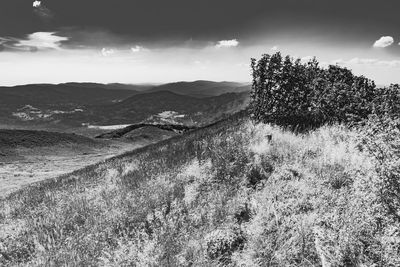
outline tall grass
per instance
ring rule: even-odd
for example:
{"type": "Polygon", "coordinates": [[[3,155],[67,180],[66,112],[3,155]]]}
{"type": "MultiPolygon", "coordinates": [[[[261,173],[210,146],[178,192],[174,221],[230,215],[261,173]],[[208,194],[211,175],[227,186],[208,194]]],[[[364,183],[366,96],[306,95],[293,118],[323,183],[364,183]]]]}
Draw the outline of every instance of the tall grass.
{"type": "Polygon", "coordinates": [[[385,206],[380,197],[381,182],[375,158],[359,147],[360,134],[341,126],[327,126],[306,134],[295,134],[270,125],[253,123],[240,117],[129,153],[54,180],[40,183],[20,191],[0,202],[0,265],[46,266],[395,266],[400,263],[398,230],[396,222],[386,215],[385,206]]]}

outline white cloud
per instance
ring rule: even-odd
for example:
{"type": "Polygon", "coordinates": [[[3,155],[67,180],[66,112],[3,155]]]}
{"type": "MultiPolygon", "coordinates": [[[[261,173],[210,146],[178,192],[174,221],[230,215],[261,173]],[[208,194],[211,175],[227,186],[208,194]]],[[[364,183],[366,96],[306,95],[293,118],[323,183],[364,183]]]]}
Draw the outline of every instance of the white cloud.
{"type": "Polygon", "coordinates": [[[237,39],[233,39],[231,40],[223,40],[219,41],[216,45],[217,48],[222,48],[235,47],[239,45],[239,41],[238,43],[237,39]]]}
{"type": "Polygon", "coordinates": [[[270,49],[274,52],[278,51],[279,47],[278,46],[274,46],[270,49]]]}
{"type": "Polygon", "coordinates": [[[33,7],[36,7],[34,8],[39,7],[41,6],[41,1],[34,1],[33,3],[33,7]]]}
{"type": "Polygon", "coordinates": [[[39,50],[48,49],[60,49],[61,43],[62,41],[66,41],[70,39],[67,37],[58,36],[53,32],[37,32],[35,33],[29,34],[26,39],[27,40],[16,40],[18,41],[10,46],[25,48],[35,49],[39,50]]]}
{"type": "Polygon", "coordinates": [[[137,45],[135,47],[131,47],[131,51],[134,53],[136,53],[140,52],[144,50],[144,47],[137,45]]]}
{"type": "Polygon", "coordinates": [[[362,58],[355,58],[351,59],[346,63],[351,64],[368,65],[373,65],[379,62],[380,61],[376,59],[362,58]]]}
{"type": "Polygon", "coordinates": [[[389,36],[382,36],[379,40],[375,41],[375,42],[373,46],[374,47],[378,48],[382,48],[387,47],[393,44],[394,42],[394,41],[393,37],[389,36]]]}
{"type": "Polygon", "coordinates": [[[115,50],[114,49],[106,48],[102,48],[101,52],[103,56],[104,56],[106,57],[111,55],[115,53],[115,50]]]}
{"type": "Polygon", "coordinates": [[[400,60],[383,60],[368,58],[354,58],[346,61],[344,60],[339,61],[341,62],[335,62],[342,65],[362,65],[378,67],[385,67],[396,68],[400,67],[400,60]]]}

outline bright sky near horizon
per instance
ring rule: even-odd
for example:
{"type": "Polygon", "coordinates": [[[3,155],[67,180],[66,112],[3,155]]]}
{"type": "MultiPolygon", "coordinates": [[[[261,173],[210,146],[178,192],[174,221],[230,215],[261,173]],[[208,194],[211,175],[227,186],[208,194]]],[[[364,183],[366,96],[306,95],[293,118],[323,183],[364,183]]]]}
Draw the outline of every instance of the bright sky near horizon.
{"type": "Polygon", "coordinates": [[[251,57],[259,58],[263,53],[272,53],[276,51],[306,59],[316,56],[323,65],[339,64],[375,80],[379,84],[400,83],[400,17],[397,13],[400,7],[400,0],[375,1],[367,0],[339,0],[335,1],[321,0],[252,0],[242,1],[220,0],[129,0],[44,0],[40,1],[22,0],[2,0],[0,11],[0,66],[1,76],[0,85],[12,85],[32,83],[56,83],[72,81],[136,83],[159,83],[183,80],[250,81],[249,61],[251,57]]]}

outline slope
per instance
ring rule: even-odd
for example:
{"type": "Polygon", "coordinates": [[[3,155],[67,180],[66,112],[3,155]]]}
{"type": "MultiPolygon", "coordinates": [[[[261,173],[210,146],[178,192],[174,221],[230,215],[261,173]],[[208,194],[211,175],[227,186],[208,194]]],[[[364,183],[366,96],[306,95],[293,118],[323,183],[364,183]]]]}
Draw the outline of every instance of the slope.
{"type": "Polygon", "coordinates": [[[340,126],[329,126],[304,134],[295,134],[270,125],[254,125],[241,115],[167,141],[131,152],[58,178],[40,183],[13,194],[0,203],[0,224],[2,231],[0,235],[0,264],[38,266],[52,263],[78,265],[135,266],[268,266],[319,266],[328,264],[336,266],[374,265],[395,266],[400,259],[393,230],[397,227],[384,213],[378,194],[382,184],[375,172],[374,159],[359,149],[359,133],[340,126]],[[266,135],[272,135],[272,140],[267,139],[266,135]]]}

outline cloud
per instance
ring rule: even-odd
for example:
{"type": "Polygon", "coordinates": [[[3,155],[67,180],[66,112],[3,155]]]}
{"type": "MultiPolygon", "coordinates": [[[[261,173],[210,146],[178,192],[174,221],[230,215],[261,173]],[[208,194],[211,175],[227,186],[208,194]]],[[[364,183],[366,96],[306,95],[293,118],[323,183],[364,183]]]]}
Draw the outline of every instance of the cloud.
{"type": "Polygon", "coordinates": [[[131,51],[134,53],[136,53],[140,52],[144,50],[144,47],[137,45],[135,47],[131,47],[131,51]]]}
{"type": "Polygon", "coordinates": [[[373,46],[373,47],[378,48],[382,48],[387,47],[393,44],[394,42],[394,41],[393,37],[389,36],[382,36],[379,40],[375,41],[374,45],[373,46]]]}
{"type": "Polygon", "coordinates": [[[21,39],[9,37],[0,37],[0,45],[4,48],[10,50],[27,51],[50,50],[57,50],[61,49],[62,43],[63,41],[67,41],[70,39],[67,37],[58,36],[55,32],[37,32],[27,35],[26,39],[21,39]]]}
{"type": "Polygon", "coordinates": [[[19,40],[16,44],[15,42],[14,46],[19,47],[26,47],[37,48],[38,50],[49,49],[60,49],[62,41],[66,41],[70,38],[55,35],[55,32],[37,32],[28,35],[26,40],[19,40]]]}
{"type": "Polygon", "coordinates": [[[35,7],[36,8],[41,6],[41,1],[34,1],[33,3],[33,7],[35,7]]]}
{"type": "Polygon", "coordinates": [[[239,41],[238,43],[237,39],[233,39],[231,40],[223,40],[219,41],[216,45],[217,48],[224,48],[235,47],[239,45],[239,41]]]}
{"type": "Polygon", "coordinates": [[[381,60],[369,58],[354,58],[346,61],[344,60],[339,60],[335,61],[335,64],[346,65],[364,65],[369,66],[382,67],[399,68],[400,66],[400,60],[381,60]]]}
{"type": "Polygon", "coordinates": [[[105,57],[115,54],[115,50],[114,49],[106,48],[102,48],[101,53],[101,54],[105,57]]]}

